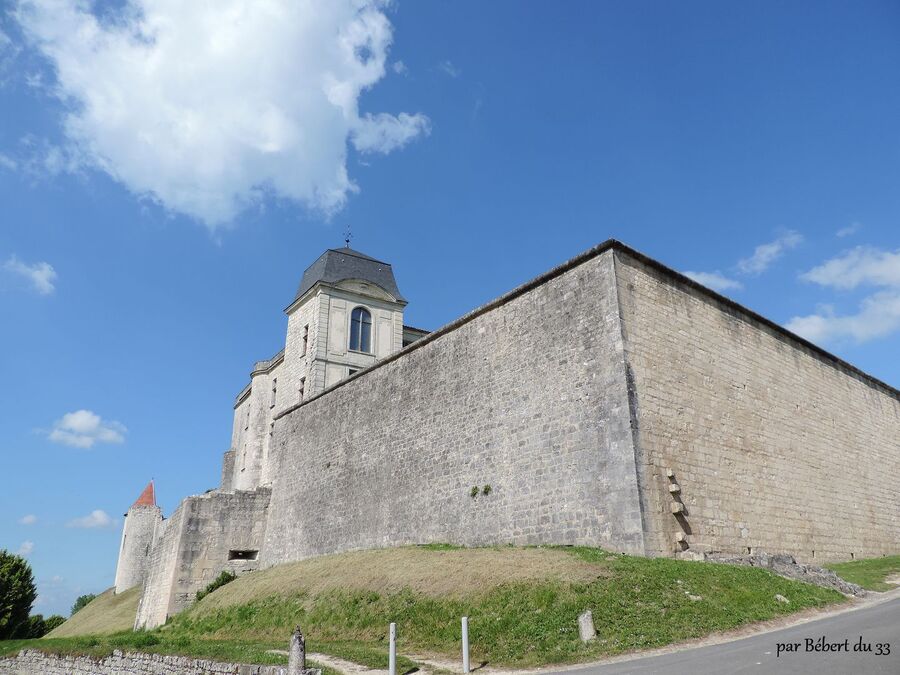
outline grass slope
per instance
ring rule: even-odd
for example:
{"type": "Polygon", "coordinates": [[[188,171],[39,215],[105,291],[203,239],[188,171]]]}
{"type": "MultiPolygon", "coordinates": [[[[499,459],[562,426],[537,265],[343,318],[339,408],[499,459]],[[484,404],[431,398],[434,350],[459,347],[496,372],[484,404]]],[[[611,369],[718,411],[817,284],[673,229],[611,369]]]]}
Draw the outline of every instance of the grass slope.
{"type": "Polygon", "coordinates": [[[900,555],[895,555],[828,565],[826,566],[834,571],[845,580],[859,585],[866,589],[880,592],[892,590],[899,586],[886,582],[886,578],[900,576],[900,555]]]}
{"type": "Polygon", "coordinates": [[[140,587],[135,587],[117,595],[112,588],[101,594],[62,624],[48,634],[45,638],[64,638],[85,635],[99,635],[131,630],[135,620],[140,593],[140,587]]]}
{"type": "MultiPolygon", "coordinates": [[[[249,574],[217,590],[158,630],[141,633],[65,640],[42,640],[39,647],[56,651],[88,650],[97,655],[119,647],[262,663],[283,662],[283,658],[265,652],[271,648],[285,649],[290,630],[299,623],[308,637],[307,648],[373,667],[387,667],[387,627],[392,620],[398,624],[398,651],[408,656],[419,654],[459,659],[460,616],[469,615],[472,660],[493,665],[526,666],[584,661],[626,651],[656,647],[796,611],[845,600],[839,593],[778,577],[762,569],[708,563],[628,557],[585,548],[513,548],[457,549],[450,547],[421,547],[351,553],[314,559],[249,574]],[[597,640],[584,646],[578,638],[577,615],[591,608],[598,633],[597,640]],[[775,594],[786,595],[791,604],[778,603],[775,594]]],[[[24,646],[0,644],[0,653],[24,646]]],[[[400,659],[399,668],[413,667],[411,659],[400,659]]]]}

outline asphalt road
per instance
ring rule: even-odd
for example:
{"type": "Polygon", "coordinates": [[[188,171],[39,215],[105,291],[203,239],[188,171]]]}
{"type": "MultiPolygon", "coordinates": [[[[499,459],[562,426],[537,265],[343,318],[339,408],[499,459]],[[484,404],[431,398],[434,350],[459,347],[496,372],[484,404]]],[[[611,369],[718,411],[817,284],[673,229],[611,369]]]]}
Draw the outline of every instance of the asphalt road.
{"type": "Polygon", "coordinates": [[[565,671],[565,675],[648,675],[652,674],[679,675],[683,674],[700,675],[764,674],[787,675],[834,675],[879,674],[900,675],[900,597],[889,601],[815,621],[730,642],[622,662],[565,671]],[[840,651],[814,651],[824,635],[824,641],[840,651]],[[873,651],[854,651],[860,640],[873,651]],[[889,654],[876,654],[879,645],[889,645],[889,654]]]}

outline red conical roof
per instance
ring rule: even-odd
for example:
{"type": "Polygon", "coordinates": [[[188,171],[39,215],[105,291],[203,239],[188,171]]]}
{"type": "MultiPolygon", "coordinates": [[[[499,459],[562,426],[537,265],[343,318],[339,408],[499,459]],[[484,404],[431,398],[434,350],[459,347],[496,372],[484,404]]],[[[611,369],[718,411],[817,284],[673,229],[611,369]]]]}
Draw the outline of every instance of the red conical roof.
{"type": "Polygon", "coordinates": [[[136,501],[132,506],[156,506],[155,495],[155,490],[153,481],[151,480],[136,501]]]}

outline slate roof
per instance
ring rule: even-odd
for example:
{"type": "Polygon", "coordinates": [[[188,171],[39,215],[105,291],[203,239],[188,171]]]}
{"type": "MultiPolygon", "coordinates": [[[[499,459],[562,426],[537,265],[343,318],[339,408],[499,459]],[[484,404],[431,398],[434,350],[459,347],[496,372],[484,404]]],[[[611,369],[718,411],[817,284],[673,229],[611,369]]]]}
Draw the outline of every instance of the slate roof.
{"type": "Polygon", "coordinates": [[[304,273],[294,301],[300,298],[318,282],[333,283],[349,279],[357,279],[369,282],[383,289],[399,301],[406,302],[400,293],[390,264],[375,259],[358,251],[346,247],[326,250],[304,273]]]}

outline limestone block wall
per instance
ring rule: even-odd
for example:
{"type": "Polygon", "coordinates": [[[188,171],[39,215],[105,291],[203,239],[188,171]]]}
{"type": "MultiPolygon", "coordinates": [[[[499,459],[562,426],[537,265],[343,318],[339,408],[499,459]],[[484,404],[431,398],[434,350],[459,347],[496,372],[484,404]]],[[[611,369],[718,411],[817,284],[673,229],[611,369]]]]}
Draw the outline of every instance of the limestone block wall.
{"type": "Polygon", "coordinates": [[[171,588],[176,574],[178,546],[183,524],[185,499],[168,519],[162,521],[158,526],[148,561],[147,572],[138,606],[134,629],[157,626],[165,622],[169,615],[171,588]]]}
{"type": "MultiPolygon", "coordinates": [[[[282,374],[283,384],[279,387],[275,410],[280,411],[297,404],[300,400],[299,392],[301,379],[305,379],[304,386],[307,398],[315,391],[320,391],[321,387],[317,387],[317,376],[309,371],[317,353],[325,350],[321,333],[322,311],[319,294],[315,293],[288,314],[288,320],[282,374]]],[[[324,319],[327,321],[327,312],[324,319]]]]}
{"type": "Polygon", "coordinates": [[[277,387],[282,368],[280,354],[275,360],[258,362],[251,375],[250,389],[235,408],[232,448],[235,452],[233,465],[232,490],[252,490],[265,483],[268,478],[266,462],[268,453],[271,424],[276,405],[277,387]]]}
{"type": "Polygon", "coordinates": [[[612,253],[583,255],[580,264],[568,264],[476,311],[276,419],[273,458],[276,469],[263,557],[264,566],[337,551],[430,542],[451,542],[468,545],[504,543],[586,544],[643,554],[644,546],[612,253]]]}
{"type": "Polygon", "coordinates": [[[227,662],[221,662],[177,656],[115,651],[109,657],[95,658],[84,656],[62,656],[45,654],[37,650],[22,650],[17,657],[0,659],[0,675],[120,675],[125,673],[135,675],[288,675],[288,667],[283,665],[249,665],[227,662]]]}
{"type": "Polygon", "coordinates": [[[150,548],[153,542],[157,525],[162,520],[161,511],[157,506],[143,505],[134,505],[129,510],[126,515],[118,559],[115,580],[115,592],[120,593],[142,583],[147,572],[150,548]]]}
{"type": "Polygon", "coordinates": [[[136,627],[153,627],[164,623],[167,617],[178,613],[193,602],[197,591],[201,590],[221,572],[226,569],[239,573],[256,569],[260,563],[258,554],[264,539],[270,490],[261,488],[251,492],[238,491],[230,493],[214,492],[186,498],[172,516],[164,534],[151,552],[152,571],[145,584],[138,610],[136,627]],[[250,557],[242,557],[249,552],[258,552],[250,557]],[[234,557],[234,552],[241,552],[241,557],[234,557]]]}
{"type": "Polygon", "coordinates": [[[669,555],[683,548],[674,539],[682,531],[691,550],[792,552],[800,561],[820,562],[897,553],[900,548],[900,493],[896,487],[900,468],[900,401],[898,393],[722,300],[712,297],[671,272],[664,272],[626,252],[615,253],[638,436],[648,524],[648,551],[669,555]],[[671,514],[672,502],[683,502],[685,512],[676,517],[671,514]],[[682,489],[674,495],[668,489],[673,482],[682,489]],[[668,467],[675,471],[671,480],[665,473],[668,467]]]}

